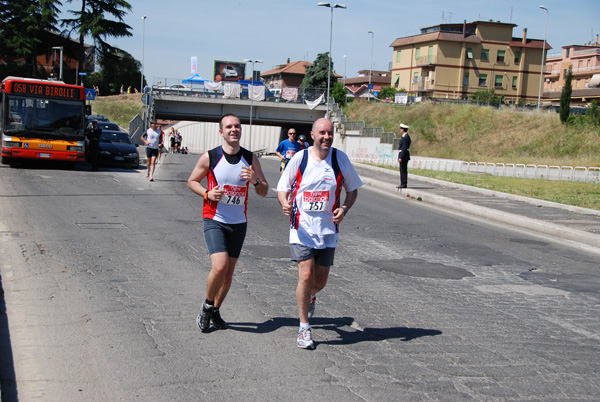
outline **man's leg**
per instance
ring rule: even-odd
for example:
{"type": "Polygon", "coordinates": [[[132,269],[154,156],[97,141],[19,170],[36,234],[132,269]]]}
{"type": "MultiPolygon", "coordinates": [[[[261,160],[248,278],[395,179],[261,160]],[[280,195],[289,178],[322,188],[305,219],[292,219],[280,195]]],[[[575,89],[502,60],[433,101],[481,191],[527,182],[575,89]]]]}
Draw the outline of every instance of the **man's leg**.
{"type": "Polygon", "coordinates": [[[151,156],[149,160],[149,172],[150,178],[153,178],[154,173],[155,169],[155,164],[156,158],[155,156],[151,156]]]}
{"type": "Polygon", "coordinates": [[[296,291],[296,295],[299,315],[300,323],[308,323],[308,313],[309,309],[311,292],[313,288],[313,270],[315,265],[314,258],[309,258],[308,260],[298,261],[298,282],[296,291]]]}

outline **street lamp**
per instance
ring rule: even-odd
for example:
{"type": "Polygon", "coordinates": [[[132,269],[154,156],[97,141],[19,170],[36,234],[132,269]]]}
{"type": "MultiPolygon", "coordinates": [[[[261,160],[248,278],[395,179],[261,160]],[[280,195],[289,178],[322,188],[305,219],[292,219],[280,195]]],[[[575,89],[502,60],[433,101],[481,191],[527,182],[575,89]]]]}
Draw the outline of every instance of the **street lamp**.
{"type": "Polygon", "coordinates": [[[143,92],[144,86],[143,87],[144,73],[144,51],[145,31],[145,21],[147,17],[145,14],[142,18],[143,24],[142,46],[142,62],[141,77],[140,92],[143,92]]]}
{"type": "Polygon", "coordinates": [[[52,50],[58,50],[60,51],[60,55],[59,74],[59,81],[62,81],[63,79],[63,47],[61,46],[52,47],[52,50]]]}
{"type": "Polygon", "coordinates": [[[540,110],[541,99],[543,80],[543,74],[545,67],[545,48],[546,40],[547,26],[549,10],[544,6],[540,4],[539,8],[545,10],[546,12],[546,18],[545,29],[543,46],[542,57],[542,61],[540,75],[540,85],[538,97],[537,109],[540,110]]]}
{"type": "Polygon", "coordinates": [[[254,64],[257,63],[262,63],[262,60],[244,59],[244,62],[248,63],[252,63],[252,72],[251,85],[248,86],[248,92],[250,99],[250,108],[249,131],[249,150],[252,151],[251,143],[252,139],[252,127],[253,101],[254,93],[253,89],[254,79],[254,64]],[[250,87],[252,87],[252,91],[251,89],[250,87]]]}
{"type": "Polygon", "coordinates": [[[368,33],[370,33],[372,37],[371,40],[371,47],[370,66],[369,80],[368,93],[368,99],[370,102],[371,94],[372,72],[372,64],[373,52],[373,48],[374,32],[372,31],[368,31],[368,33]]]}
{"type": "Polygon", "coordinates": [[[332,6],[330,3],[324,2],[320,2],[316,5],[320,6],[327,7],[331,9],[330,25],[330,30],[329,53],[328,73],[327,88],[327,117],[329,117],[330,101],[330,81],[331,69],[332,35],[333,11],[336,8],[341,8],[346,9],[347,7],[342,4],[336,4],[332,6]]]}

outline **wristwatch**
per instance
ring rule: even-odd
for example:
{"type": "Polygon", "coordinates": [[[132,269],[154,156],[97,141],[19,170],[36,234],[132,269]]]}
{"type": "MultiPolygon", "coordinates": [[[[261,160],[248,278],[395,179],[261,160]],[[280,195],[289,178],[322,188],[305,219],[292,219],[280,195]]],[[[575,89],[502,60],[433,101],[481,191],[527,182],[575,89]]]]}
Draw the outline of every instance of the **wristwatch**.
{"type": "Polygon", "coordinates": [[[255,187],[259,185],[261,182],[259,178],[258,177],[256,183],[254,183],[254,185],[255,187]]]}

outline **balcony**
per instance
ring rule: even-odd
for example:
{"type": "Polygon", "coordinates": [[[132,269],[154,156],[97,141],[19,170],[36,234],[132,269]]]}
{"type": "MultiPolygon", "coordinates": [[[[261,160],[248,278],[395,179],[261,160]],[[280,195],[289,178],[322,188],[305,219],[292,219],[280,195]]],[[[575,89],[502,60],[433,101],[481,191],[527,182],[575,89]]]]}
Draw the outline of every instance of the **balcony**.
{"type": "Polygon", "coordinates": [[[437,64],[436,57],[432,56],[424,56],[417,59],[416,60],[416,67],[428,66],[432,66],[437,64]]]}

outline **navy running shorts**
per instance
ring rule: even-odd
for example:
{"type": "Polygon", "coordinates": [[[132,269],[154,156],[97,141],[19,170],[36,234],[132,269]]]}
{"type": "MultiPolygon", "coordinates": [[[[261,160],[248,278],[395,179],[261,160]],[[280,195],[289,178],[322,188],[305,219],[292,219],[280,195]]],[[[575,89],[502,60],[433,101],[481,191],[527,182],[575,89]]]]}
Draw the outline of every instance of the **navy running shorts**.
{"type": "Polygon", "coordinates": [[[158,148],[146,148],[146,154],[147,158],[156,157],[158,157],[158,148]]]}
{"type": "Polygon", "coordinates": [[[207,218],[203,218],[203,227],[205,242],[210,255],[221,252],[227,252],[229,257],[234,258],[239,258],[246,235],[247,223],[233,224],[226,224],[207,218]]]}

